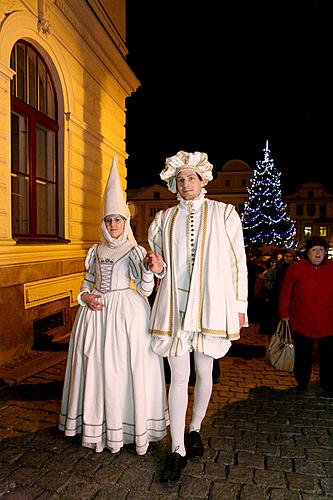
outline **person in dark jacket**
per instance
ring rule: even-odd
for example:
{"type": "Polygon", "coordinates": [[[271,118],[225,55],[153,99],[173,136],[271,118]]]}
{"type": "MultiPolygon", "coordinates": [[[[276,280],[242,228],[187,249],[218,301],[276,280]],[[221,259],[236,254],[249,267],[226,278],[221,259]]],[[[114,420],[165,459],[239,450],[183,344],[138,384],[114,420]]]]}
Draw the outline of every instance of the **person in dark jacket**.
{"type": "Polygon", "coordinates": [[[281,291],[279,305],[281,319],[289,319],[294,342],[295,356],[294,375],[300,391],[307,391],[310,380],[312,369],[312,355],[314,340],[318,341],[320,369],[320,385],[327,395],[333,397],[333,267],[333,261],[327,260],[327,242],[319,236],[312,236],[306,242],[304,258],[290,266],[285,275],[281,291]]]}

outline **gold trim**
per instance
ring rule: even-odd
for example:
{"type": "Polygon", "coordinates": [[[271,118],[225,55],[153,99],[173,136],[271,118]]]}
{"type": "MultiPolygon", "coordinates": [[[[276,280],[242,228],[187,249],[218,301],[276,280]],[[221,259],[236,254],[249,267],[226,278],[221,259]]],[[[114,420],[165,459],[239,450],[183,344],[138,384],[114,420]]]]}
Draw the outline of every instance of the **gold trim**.
{"type": "Polygon", "coordinates": [[[204,252],[207,233],[208,206],[207,200],[205,200],[203,210],[203,216],[201,225],[202,231],[201,247],[200,251],[199,276],[200,281],[199,282],[199,301],[198,322],[198,327],[199,331],[202,331],[202,306],[203,274],[203,270],[204,252]]]}
{"type": "Polygon", "coordinates": [[[150,332],[151,335],[164,336],[170,336],[172,335],[170,331],[164,331],[155,329],[151,329],[150,332]]]}
{"type": "Polygon", "coordinates": [[[202,328],[202,333],[213,335],[217,335],[226,337],[227,336],[227,332],[224,330],[219,330],[204,328],[202,328]]]}
{"type": "Polygon", "coordinates": [[[170,263],[171,261],[170,270],[170,307],[169,330],[171,333],[168,335],[172,335],[173,327],[174,310],[173,293],[173,268],[172,264],[173,260],[173,233],[176,216],[178,215],[178,211],[179,211],[178,207],[176,207],[170,221],[169,239],[170,249],[170,263]]]}

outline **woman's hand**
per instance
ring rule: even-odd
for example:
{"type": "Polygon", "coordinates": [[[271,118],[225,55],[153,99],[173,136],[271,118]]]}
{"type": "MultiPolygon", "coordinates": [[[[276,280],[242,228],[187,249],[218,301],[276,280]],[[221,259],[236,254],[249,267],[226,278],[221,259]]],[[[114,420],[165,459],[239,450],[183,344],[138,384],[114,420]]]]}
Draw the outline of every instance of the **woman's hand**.
{"type": "Polygon", "coordinates": [[[104,304],[100,302],[101,295],[99,294],[91,294],[87,292],[81,295],[83,300],[91,310],[97,311],[101,310],[104,306],[104,304]]]}
{"type": "Polygon", "coordinates": [[[145,263],[153,273],[159,274],[162,273],[164,267],[163,264],[164,264],[162,256],[156,252],[148,251],[146,256],[145,257],[144,261],[145,263]]]}

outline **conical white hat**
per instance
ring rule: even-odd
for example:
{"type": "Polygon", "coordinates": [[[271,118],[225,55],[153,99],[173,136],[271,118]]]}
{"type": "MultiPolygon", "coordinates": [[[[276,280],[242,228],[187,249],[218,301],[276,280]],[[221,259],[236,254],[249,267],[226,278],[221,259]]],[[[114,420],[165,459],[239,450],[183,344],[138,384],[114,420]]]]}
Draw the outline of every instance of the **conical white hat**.
{"type": "Polygon", "coordinates": [[[120,214],[126,219],[130,219],[130,212],[125,200],[123,188],[122,187],[118,169],[118,160],[117,156],[113,156],[112,165],[107,183],[104,194],[104,213],[103,218],[109,215],[114,214],[120,214]]]}

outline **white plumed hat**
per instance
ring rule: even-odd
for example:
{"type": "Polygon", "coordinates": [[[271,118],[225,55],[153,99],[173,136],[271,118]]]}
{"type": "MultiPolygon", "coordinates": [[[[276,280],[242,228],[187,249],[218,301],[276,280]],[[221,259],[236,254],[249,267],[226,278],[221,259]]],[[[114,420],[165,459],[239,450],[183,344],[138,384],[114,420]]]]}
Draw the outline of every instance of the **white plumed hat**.
{"type": "Polygon", "coordinates": [[[191,153],[183,151],[179,151],[176,155],[166,158],[165,168],[160,174],[161,179],[167,181],[168,189],[175,194],[177,191],[176,179],[179,172],[186,169],[191,169],[198,173],[201,178],[205,181],[205,185],[213,179],[212,171],[213,165],[208,161],[208,157],[206,153],[198,152],[191,153]]]}

